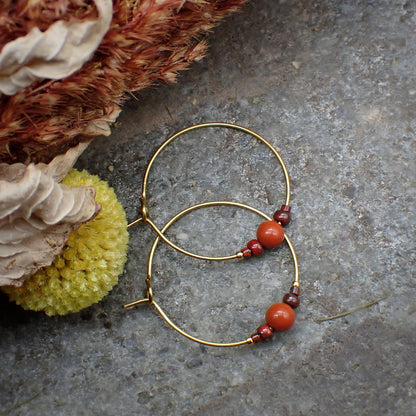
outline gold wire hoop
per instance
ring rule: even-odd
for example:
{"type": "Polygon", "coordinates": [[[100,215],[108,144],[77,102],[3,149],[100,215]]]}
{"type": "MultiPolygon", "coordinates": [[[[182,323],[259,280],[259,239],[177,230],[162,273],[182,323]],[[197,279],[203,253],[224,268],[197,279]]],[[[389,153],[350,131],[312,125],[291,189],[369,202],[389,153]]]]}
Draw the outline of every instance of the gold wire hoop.
{"type": "Polygon", "coordinates": [[[219,122],[211,122],[194,125],[181,130],[170,137],[159,147],[150,160],[147,166],[143,179],[141,200],[141,217],[128,224],[128,229],[141,222],[145,222],[149,224],[163,241],[176,250],[191,257],[203,260],[216,261],[230,260],[243,257],[242,252],[227,256],[213,257],[196,254],[183,249],[178,246],[168,239],[149,217],[149,212],[146,204],[147,200],[146,197],[148,179],[151,168],[155,160],[162,151],[171,143],[176,139],[186,133],[203,128],[214,127],[219,127],[228,128],[240,131],[250,135],[262,142],[269,148],[278,160],[281,166],[285,178],[286,192],[285,205],[289,207],[290,199],[290,181],[288,172],[285,164],[282,158],[278,152],[269,141],[257,133],[247,128],[234,124],[219,122]]]}
{"type": "MultiPolygon", "coordinates": [[[[253,343],[252,336],[244,340],[230,343],[222,343],[206,341],[193,336],[179,328],[166,314],[160,306],[154,299],[152,287],[152,267],[154,254],[160,240],[158,235],[152,245],[148,259],[148,266],[146,282],[146,297],[123,305],[125,309],[133,307],[143,303],[149,303],[154,306],[165,321],[174,329],[182,335],[191,340],[201,344],[216,347],[233,347],[253,343]]],[[[269,216],[257,209],[245,204],[228,201],[212,201],[194,205],[183,210],[177,214],[169,221],[165,224],[160,233],[165,233],[172,224],[190,212],[204,207],[217,206],[232,206],[246,209],[255,213],[267,220],[272,220],[269,216]]],[[[299,288],[300,286],[298,261],[296,253],[292,243],[285,232],[284,237],[292,256],[294,264],[294,279],[291,286],[299,288]]]]}

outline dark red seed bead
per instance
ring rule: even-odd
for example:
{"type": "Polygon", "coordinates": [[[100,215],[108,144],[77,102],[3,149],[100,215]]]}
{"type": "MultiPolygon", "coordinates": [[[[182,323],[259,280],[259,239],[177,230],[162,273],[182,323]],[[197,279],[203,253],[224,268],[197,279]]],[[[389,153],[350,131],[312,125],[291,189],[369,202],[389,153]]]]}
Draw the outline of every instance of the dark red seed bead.
{"type": "Polygon", "coordinates": [[[298,286],[292,286],[289,291],[289,293],[299,296],[300,294],[300,287],[298,286]]]}
{"type": "Polygon", "coordinates": [[[296,308],[300,303],[299,297],[297,295],[290,293],[286,293],[283,298],[283,302],[289,305],[294,308],[296,308]]]}
{"type": "Polygon", "coordinates": [[[252,253],[250,249],[247,247],[246,247],[241,250],[241,251],[243,255],[244,259],[245,258],[251,257],[252,253]]]}
{"type": "Polygon", "coordinates": [[[251,334],[251,338],[253,342],[254,343],[259,343],[261,340],[261,336],[257,333],[252,335],[251,334]]]}
{"type": "Polygon", "coordinates": [[[265,340],[270,338],[273,337],[273,330],[269,325],[265,324],[264,324],[257,329],[257,334],[259,334],[261,338],[261,339],[265,340]]]}
{"type": "Polygon", "coordinates": [[[291,207],[286,205],[282,205],[280,209],[275,212],[273,217],[275,221],[280,222],[283,226],[287,225],[290,221],[291,217],[290,213],[291,207]]]}
{"type": "Polygon", "coordinates": [[[263,247],[258,240],[252,239],[254,240],[250,240],[247,245],[247,248],[250,249],[253,256],[259,256],[263,254],[264,253],[264,249],[263,247]]]}

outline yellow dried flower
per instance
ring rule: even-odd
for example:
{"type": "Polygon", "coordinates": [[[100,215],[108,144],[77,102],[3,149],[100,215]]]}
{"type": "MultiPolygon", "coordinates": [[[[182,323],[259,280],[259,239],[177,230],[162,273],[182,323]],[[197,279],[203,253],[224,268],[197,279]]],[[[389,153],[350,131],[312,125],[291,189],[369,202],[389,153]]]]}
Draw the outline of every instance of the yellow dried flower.
{"type": "Polygon", "coordinates": [[[61,182],[70,187],[76,187],[82,185],[95,187],[96,191],[96,199],[102,206],[100,213],[92,220],[82,225],[71,234],[65,247],[50,266],[42,268],[24,282],[23,287],[7,287],[1,288],[8,294],[10,299],[27,310],[43,311],[48,315],[63,315],[83,309],[101,300],[118,282],[118,276],[122,273],[127,257],[128,234],[125,213],[112,188],[105,182],[85,171],[79,172],[73,168],[61,182]]]}

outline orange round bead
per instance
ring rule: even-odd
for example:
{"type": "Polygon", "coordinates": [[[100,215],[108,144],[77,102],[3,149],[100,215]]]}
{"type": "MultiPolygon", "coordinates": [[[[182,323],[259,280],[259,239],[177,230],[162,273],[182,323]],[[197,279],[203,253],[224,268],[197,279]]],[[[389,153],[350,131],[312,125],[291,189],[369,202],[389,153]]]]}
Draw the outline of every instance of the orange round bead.
{"type": "Polygon", "coordinates": [[[294,324],[295,320],[295,313],[292,307],[284,303],[276,303],[269,307],[266,313],[266,321],[268,325],[277,331],[284,331],[290,328],[294,324]]]}
{"type": "Polygon", "coordinates": [[[257,234],[257,239],[261,244],[264,247],[269,249],[274,248],[280,245],[284,239],[284,230],[282,226],[278,223],[274,221],[265,221],[258,227],[257,234]]]}

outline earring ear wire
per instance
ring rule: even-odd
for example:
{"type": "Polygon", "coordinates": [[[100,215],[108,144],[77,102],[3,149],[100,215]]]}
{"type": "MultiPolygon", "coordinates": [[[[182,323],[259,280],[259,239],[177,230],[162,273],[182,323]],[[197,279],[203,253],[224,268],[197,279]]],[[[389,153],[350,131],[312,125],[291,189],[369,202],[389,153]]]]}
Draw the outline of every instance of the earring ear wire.
{"type": "MultiPolygon", "coordinates": [[[[266,324],[259,327],[256,333],[241,341],[226,343],[206,341],[191,335],[177,326],[168,316],[161,307],[154,299],[152,287],[152,267],[154,255],[160,239],[160,235],[156,237],[150,251],[148,261],[148,267],[146,283],[147,287],[146,297],[129,303],[123,306],[127,309],[145,303],[154,306],[166,323],[182,335],[191,340],[201,344],[216,347],[233,347],[248,344],[256,343],[271,337],[274,331],[283,331],[290,328],[294,322],[295,316],[293,309],[299,305],[300,286],[298,260],[295,250],[288,236],[285,233],[284,238],[290,250],[293,259],[294,267],[294,276],[289,293],[284,296],[282,302],[272,305],[266,313],[266,324]]],[[[201,208],[221,205],[239,207],[256,213],[268,221],[272,221],[270,217],[257,209],[245,204],[228,201],[213,201],[194,205],[183,210],[170,219],[161,230],[162,235],[167,231],[172,224],[190,212],[201,208]]]]}
{"type": "Polygon", "coordinates": [[[194,125],[183,129],[174,134],[167,139],[162,144],[156,151],[150,160],[145,171],[142,187],[142,194],[140,198],[141,204],[141,217],[140,217],[128,225],[128,229],[141,222],[149,224],[163,241],[176,250],[191,257],[203,260],[218,261],[247,258],[252,256],[257,256],[263,253],[265,248],[273,248],[278,246],[283,240],[284,232],[282,226],[287,225],[290,219],[290,195],[291,189],[288,171],[282,157],[269,141],[257,133],[247,128],[233,124],[221,122],[212,122],[194,125]],[[215,257],[196,254],[183,249],[167,238],[150,218],[147,203],[147,195],[148,181],[152,165],[156,159],[171,143],[184,134],[197,130],[205,128],[215,128],[213,127],[233,129],[245,133],[254,137],[266,145],[278,160],[284,174],[286,191],[285,204],[274,214],[274,220],[270,219],[267,224],[262,224],[257,231],[257,239],[251,240],[246,247],[235,254],[215,257]]]}

